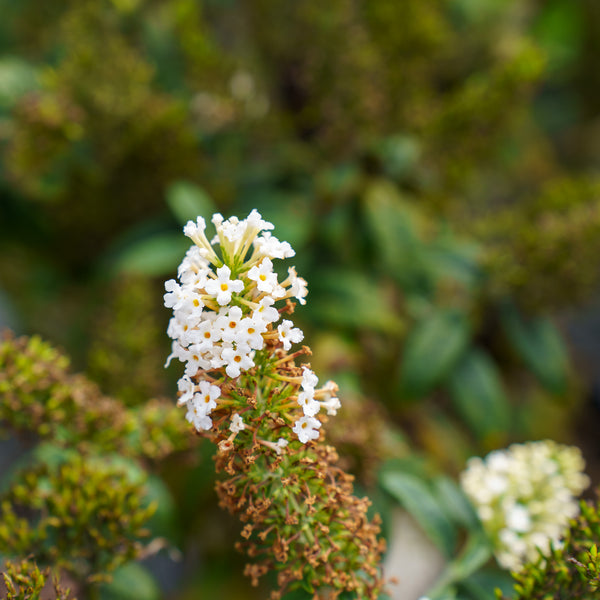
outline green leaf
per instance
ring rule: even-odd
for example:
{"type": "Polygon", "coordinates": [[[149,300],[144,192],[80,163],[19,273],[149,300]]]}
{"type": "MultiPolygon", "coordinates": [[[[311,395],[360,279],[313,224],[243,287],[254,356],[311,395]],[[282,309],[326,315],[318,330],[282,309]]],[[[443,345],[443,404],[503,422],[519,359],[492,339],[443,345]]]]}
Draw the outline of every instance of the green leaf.
{"type": "Polygon", "coordinates": [[[480,532],[471,536],[459,556],[449,565],[448,570],[454,582],[458,582],[470,576],[488,562],[492,555],[491,547],[484,533],[480,532]]]}
{"type": "Polygon", "coordinates": [[[435,385],[443,379],[461,357],[468,342],[470,327],[465,315],[455,310],[447,309],[442,309],[434,312],[420,322],[416,324],[407,337],[400,369],[400,379],[399,392],[403,398],[412,399],[423,397],[432,390],[435,385]]]}
{"type": "Polygon", "coordinates": [[[399,472],[383,472],[380,481],[382,487],[394,497],[407,511],[412,516],[435,545],[443,551],[446,556],[452,557],[457,539],[456,530],[430,489],[425,484],[422,480],[410,474],[399,472]]]}
{"type": "Polygon", "coordinates": [[[100,596],[101,600],[160,600],[161,596],[160,590],[156,582],[148,570],[138,563],[130,562],[115,570],[113,574],[113,581],[100,585],[100,596]]]}
{"type": "Polygon", "coordinates": [[[208,220],[217,211],[214,203],[204,190],[195,184],[185,181],[177,181],[169,186],[166,193],[166,200],[169,207],[179,223],[182,225],[186,224],[189,220],[195,220],[199,215],[208,220]]]}
{"type": "Polygon", "coordinates": [[[345,271],[321,270],[313,276],[310,292],[313,296],[309,317],[324,325],[344,327],[355,329],[369,329],[383,332],[394,335],[399,335],[403,328],[403,322],[387,301],[378,286],[378,282],[358,272],[345,271]]]}
{"type": "Polygon", "coordinates": [[[525,364],[548,390],[556,394],[562,394],[566,391],[568,374],[568,356],[561,335],[550,319],[545,317],[538,317],[527,319],[520,315],[515,306],[506,304],[501,311],[501,319],[507,336],[518,354],[525,364]]]}
{"type": "Polygon", "coordinates": [[[480,247],[473,243],[460,240],[455,238],[449,232],[445,232],[426,249],[426,255],[428,267],[435,281],[447,281],[456,282],[471,290],[476,288],[482,283],[484,274],[479,261],[481,253],[480,247]]]}
{"type": "Polygon", "coordinates": [[[461,359],[451,372],[448,379],[448,386],[455,409],[475,435],[484,440],[494,436],[502,438],[508,428],[510,419],[510,406],[504,391],[497,367],[486,353],[479,349],[473,347],[461,359]]]}
{"type": "Polygon", "coordinates": [[[446,476],[442,475],[437,477],[432,480],[436,496],[441,503],[445,506],[447,512],[453,521],[465,527],[472,532],[479,532],[481,529],[481,524],[472,504],[462,490],[453,480],[446,476]]]}
{"type": "Polygon", "coordinates": [[[504,597],[511,597],[514,592],[513,586],[514,582],[510,573],[496,569],[482,569],[460,582],[460,587],[466,591],[472,600],[496,600],[495,590],[500,589],[504,597]]]}
{"type": "Polygon", "coordinates": [[[418,138],[404,135],[396,135],[384,139],[378,142],[374,150],[379,157],[387,174],[391,177],[395,178],[399,178],[413,171],[421,154],[421,150],[418,138]]]}
{"type": "Polygon", "coordinates": [[[5,56],[0,59],[0,109],[11,109],[22,95],[38,87],[37,75],[35,69],[32,65],[18,57],[12,56],[5,56]]]}
{"type": "Polygon", "coordinates": [[[134,273],[152,276],[174,275],[178,265],[191,244],[189,239],[179,233],[158,233],[146,238],[136,241],[122,250],[113,261],[112,268],[113,273],[134,273]]]}
{"type": "Polygon", "coordinates": [[[449,590],[469,577],[489,561],[492,555],[492,551],[489,543],[484,533],[482,531],[470,536],[458,557],[450,562],[438,580],[428,594],[433,599],[441,598],[449,590]]]}
{"type": "Polygon", "coordinates": [[[543,5],[533,29],[533,35],[548,58],[548,68],[553,73],[559,72],[564,73],[573,65],[582,51],[585,37],[585,11],[579,3],[562,0],[549,0],[543,5]]]}
{"type": "Polygon", "coordinates": [[[150,531],[153,537],[163,537],[169,539],[170,541],[177,542],[177,508],[173,497],[169,489],[161,478],[155,475],[150,475],[144,486],[146,491],[145,498],[146,505],[156,503],[156,510],[147,523],[147,527],[150,531]]]}
{"type": "Polygon", "coordinates": [[[370,230],[380,258],[380,262],[385,271],[394,277],[402,288],[410,293],[429,293],[433,287],[425,255],[425,246],[421,239],[421,233],[424,226],[424,219],[415,206],[404,197],[392,182],[384,179],[376,179],[370,183],[364,195],[363,201],[366,224],[370,230]]]}

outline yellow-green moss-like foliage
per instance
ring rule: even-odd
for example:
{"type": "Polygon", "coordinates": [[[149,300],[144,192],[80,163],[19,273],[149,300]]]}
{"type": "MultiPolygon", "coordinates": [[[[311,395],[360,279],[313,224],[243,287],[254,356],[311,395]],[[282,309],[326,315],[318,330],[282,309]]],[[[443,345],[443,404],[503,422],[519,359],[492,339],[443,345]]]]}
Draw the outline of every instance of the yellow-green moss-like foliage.
{"type": "Polygon", "coordinates": [[[0,553],[6,556],[33,557],[38,564],[50,565],[62,568],[79,581],[90,583],[106,579],[109,572],[138,556],[142,548],[141,540],[150,534],[144,527],[157,505],[147,505],[144,499],[144,477],[127,472],[125,466],[117,461],[84,456],[74,453],[64,457],[58,465],[44,464],[32,466],[21,472],[9,490],[0,496],[0,553]]]}
{"type": "Polygon", "coordinates": [[[40,211],[51,207],[46,216],[54,232],[53,246],[61,251],[61,261],[71,265],[86,265],[103,248],[110,237],[162,207],[164,190],[171,180],[198,172],[197,152],[185,105],[182,101],[159,90],[154,81],[155,69],[140,50],[140,41],[128,33],[126,23],[111,2],[85,2],[70,3],[57,20],[61,51],[57,64],[43,69],[40,89],[22,97],[17,104],[5,162],[8,174],[16,189],[30,199],[41,200],[40,211]]]}
{"type": "MultiPolygon", "coordinates": [[[[4,566],[4,571],[2,574],[6,591],[5,600],[39,600],[41,591],[47,588],[50,575],[49,567],[41,571],[35,561],[29,560],[22,560],[20,561],[7,561],[4,566]]],[[[55,600],[77,600],[70,594],[70,590],[61,588],[57,576],[53,573],[52,582],[55,600]]]]}
{"type": "Polygon", "coordinates": [[[490,272],[490,285],[494,293],[513,296],[519,299],[520,303],[529,308],[560,308],[576,301],[584,300],[597,285],[598,277],[596,265],[600,246],[600,179],[591,177],[582,178],[563,177],[550,180],[539,194],[530,201],[515,205],[477,223],[473,232],[487,242],[487,267],[490,272]]]}
{"type": "Polygon", "coordinates": [[[153,460],[160,460],[172,452],[190,448],[189,435],[177,409],[166,400],[151,400],[135,409],[128,410],[117,400],[103,395],[95,384],[82,376],[68,373],[69,359],[38,337],[16,339],[7,333],[0,341],[0,428],[26,434],[31,433],[43,440],[50,440],[56,444],[123,454],[153,460]]]}
{"type": "Polygon", "coordinates": [[[102,382],[102,388],[104,392],[119,399],[126,406],[138,406],[146,402],[149,398],[164,394],[164,368],[163,329],[159,322],[155,308],[157,294],[149,279],[135,276],[124,276],[119,278],[110,286],[106,295],[107,302],[100,309],[93,326],[91,347],[89,352],[87,373],[93,381],[102,382]]]}
{"type": "MultiPolygon", "coordinates": [[[[600,544],[600,512],[597,504],[582,501],[580,515],[570,523],[570,527],[560,545],[556,545],[547,555],[540,555],[539,559],[524,566],[522,570],[514,574],[515,584],[515,600],[594,600],[600,598],[600,557],[598,551],[600,544]]],[[[497,596],[500,600],[503,596],[498,592],[497,596]]]]}

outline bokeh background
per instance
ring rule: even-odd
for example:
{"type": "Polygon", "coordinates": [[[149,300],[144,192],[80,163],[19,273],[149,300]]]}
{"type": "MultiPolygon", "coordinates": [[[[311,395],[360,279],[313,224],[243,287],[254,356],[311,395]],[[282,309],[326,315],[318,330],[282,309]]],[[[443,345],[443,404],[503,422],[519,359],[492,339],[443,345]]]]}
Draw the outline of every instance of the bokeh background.
{"type": "MultiPolygon", "coordinates": [[[[181,365],[162,368],[170,346],[165,332],[170,312],[162,306],[163,281],[173,277],[189,242],[181,233],[182,224],[201,213],[245,216],[255,207],[297,251],[293,263],[309,285],[308,303],[294,313],[313,351],[312,366],[323,379],[332,377],[341,385],[344,409],[329,425],[329,439],[339,447],[345,465],[357,476],[357,489],[368,492],[385,518],[396,502],[378,486],[380,469],[399,468],[442,513],[447,503],[437,482],[454,480],[469,458],[520,441],[549,438],[581,447],[594,482],[599,482],[600,354],[600,70],[600,5],[594,0],[203,0],[0,0],[0,324],[20,334],[38,334],[71,356],[73,369],[86,374],[105,393],[132,409],[160,397],[174,398],[181,365]]],[[[141,577],[155,596],[173,598],[263,598],[241,575],[244,560],[231,550],[239,526],[216,506],[210,447],[200,444],[149,466],[162,495],[163,519],[155,532],[170,542],[140,570],[124,574],[123,599],[141,577]]],[[[459,538],[440,539],[440,528],[432,514],[419,521],[451,556],[459,538]]],[[[490,594],[501,575],[488,573],[490,594]]]]}

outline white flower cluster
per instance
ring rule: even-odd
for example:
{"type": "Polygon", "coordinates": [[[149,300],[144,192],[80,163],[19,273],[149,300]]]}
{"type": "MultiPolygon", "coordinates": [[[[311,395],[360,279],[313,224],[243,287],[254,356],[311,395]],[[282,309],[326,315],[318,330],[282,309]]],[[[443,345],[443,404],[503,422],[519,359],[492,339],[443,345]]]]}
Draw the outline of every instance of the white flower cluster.
{"type": "MultiPolygon", "coordinates": [[[[174,311],[166,333],[173,339],[172,352],[166,363],[175,357],[185,364],[185,372],[178,384],[180,395],[178,404],[188,406],[187,419],[199,430],[208,430],[212,428],[211,411],[217,407],[221,392],[220,386],[203,380],[197,384],[194,379],[198,373],[223,370],[232,380],[255,366],[256,352],[265,349],[266,340],[278,340],[286,351],[304,338],[303,332],[287,319],[275,327],[280,318],[279,310],[274,306],[277,301],[293,298],[305,305],[306,281],[298,276],[291,266],[284,281],[279,282],[271,260],[292,257],[295,253],[288,242],[281,242],[269,232],[273,227],[254,209],[247,218],[240,221],[236,216],[226,220],[218,213],[212,217],[217,233],[211,241],[205,236],[206,223],[201,217],[186,224],[183,232],[196,244],[189,249],[178,270],[178,281],[171,279],[165,283],[164,304],[174,311]]],[[[331,415],[340,405],[329,382],[322,390],[315,391],[317,377],[306,367],[303,382],[304,419],[295,423],[294,430],[303,443],[318,436],[319,421],[313,417],[323,404],[331,415]]],[[[236,434],[245,428],[242,417],[236,413],[229,427],[236,434]]]]}
{"type": "Polygon", "coordinates": [[[506,569],[517,570],[526,562],[537,558],[539,549],[544,553],[548,551],[551,542],[557,543],[563,535],[569,520],[578,514],[578,504],[576,498],[589,484],[589,479],[583,472],[585,464],[579,448],[561,445],[548,440],[512,445],[506,450],[492,452],[484,459],[476,457],[469,460],[466,469],[461,476],[462,487],[475,506],[480,519],[493,544],[496,558],[499,564],[506,569]]]}
{"type": "Polygon", "coordinates": [[[293,430],[299,438],[301,442],[305,443],[312,439],[317,439],[319,436],[318,430],[322,423],[315,416],[323,406],[329,415],[336,415],[338,410],[341,406],[339,399],[335,395],[338,390],[337,384],[329,380],[320,390],[315,390],[318,380],[317,376],[307,367],[303,367],[303,375],[301,385],[302,390],[297,397],[297,401],[299,405],[303,410],[304,416],[299,419],[295,424],[293,430]]]}

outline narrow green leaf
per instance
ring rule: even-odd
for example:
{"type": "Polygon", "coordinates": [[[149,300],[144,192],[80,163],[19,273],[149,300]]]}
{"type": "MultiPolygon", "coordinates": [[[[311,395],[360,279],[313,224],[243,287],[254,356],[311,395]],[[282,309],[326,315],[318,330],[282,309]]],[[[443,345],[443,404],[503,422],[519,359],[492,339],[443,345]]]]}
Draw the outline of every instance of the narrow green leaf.
{"type": "Polygon", "coordinates": [[[124,248],[114,260],[112,267],[113,272],[137,273],[152,276],[174,274],[186,251],[192,243],[178,232],[154,234],[150,237],[139,240],[124,248]]]}
{"type": "Polygon", "coordinates": [[[422,397],[432,390],[436,384],[440,382],[462,356],[468,341],[470,330],[466,316],[455,310],[443,309],[432,313],[425,319],[418,323],[409,334],[406,341],[400,369],[400,380],[399,391],[402,397],[409,399],[422,397]]]}
{"type": "Polygon", "coordinates": [[[470,289],[476,289],[482,282],[484,274],[479,261],[481,251],[479,247],[473,243],[457,239],[447,232],[429,246],[426,252],[427,264],[433,278],[437,281],[451,281],[456,282],[470,289]]]}
{"type": "Polygon", "coordinates": [[[472,347],[461,359],[451,372],[448,379],[448,386],[455,409],[471,430],[476,435],[482,440],[494,435],[501,436],[508,429],[510,414],[510,406],[504,391],[498,370],[489,356],[481,350],[472,347]]]}
{"type": "Polygon", "coordinates": [[[449,566],[449,571],[452,575],[452,580],[456,582],[460,581],[470,576],[483,566],[491,558],[492,554],[490,545],[484,533],[480,532],[471,536],[460,554],[449,566]]]}
{"type": "Polygon", "coordinates": [[[508,572],[500,571],[497,569],[482,569],[477,572],[464,579],[460,584],[461,591],[464,590],[472,600],[496,600],[495,590],[500,589],[504,597],[511,597],[514,591],[513,587],[514,581],[508,572]]]}
{"type": "Polygon", "coordinates": [[[412,475],[399,472],[384,472],[381,477],[380,482],[383,488],[399,501],[400,503],[415,520],[434,544],[438,547],[449,557],[453,555],[457,537],[456,530],[437,500],[433,494],[423,481],[412,475]]]}
{"type": "Polygon", "coordinates": [[[217,211],[214,203],[204,190],[195,184],[185,181],[177,181],[169,186],[166,193],[166,200],[169,207],[180,224],[184,225],[187,221],[191,220],[195,221],[198,216],[209,218],[217,211]]]}
{"type": "Polygon", "coordinates": [[[177,519],[177,509],[175,501],[170,491],[162,479],[155,475],[150,475],[147,480],[144,487],[146,492],[145,501],[146,506],[155,501],[158,507],[147,523],[147,527],[150,531],[153,537],[163,537],[168,539],[173,542],[178,542],[177,519]]]}
{"type": "Polygon", "coordinates": [[[514,306],[508,304],[503,307],[501,314],[502,321],[507,337],[524,363],[536,376],[543,385],[550,391],[557,394],[562,394],[566,391],[568,372],[568,356],[561,335],[550,319],[545,317],[538,317],[530,319],[525,319],[514,306]]]}
{"type": "Polygon", "coordinates": [[[310,317],[323,324],[359,329],[370,329],[398,335],[402,332],[403,323],[381,292],[377,282],[357,272],[328,270],[319,272],[313,277],[310,291],[314,296],[311,305],[310,317]]]}
{"type": "Polygon", "coordinates": [[[441,475],[432,480],[437,499],[446,507],[447,512],[454,522],[465,527],[471,532],[479,532],[481,529],[481,524],[472,504],[462,490],[455,481],[445,475],[441,475]]]}
{"type": "MultiPolygon", "coordinates": [[[[433,599],[441,598],[447,589],[451,589],[469,577],[484,565],[491,558],[492,554],[491,548],[484,533],[480,531],[470,536],[459,555],[450,562],[434,586],[429,592],[429,596],[433,599]]],[[[461,593],[460,597],[464,597],[461,593]]]]}
{"type": "Polygon", "coordinates": [[[416,207],[403,196],[391,181],[383,179],[376,179],[370,183],[364,195],[363,203],[366,225],[370,231],[382,265],[389,274],[393,276],[401,287],[409,292],[424,293],[431,291],[432,283],[426,261],[425,251],[426,247],[421,239],[421,233],[424,226],[424,219],[416,207]]]}

